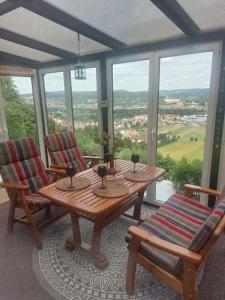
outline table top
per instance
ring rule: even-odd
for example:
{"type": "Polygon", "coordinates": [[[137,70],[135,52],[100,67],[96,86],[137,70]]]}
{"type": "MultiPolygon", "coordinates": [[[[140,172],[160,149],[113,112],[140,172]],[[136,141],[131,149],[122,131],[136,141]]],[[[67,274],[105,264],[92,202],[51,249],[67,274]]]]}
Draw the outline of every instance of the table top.
{"type": "MultiPolygon", "coordinates": [[[[142,182],[137,182],[131,181],[124,179],[118,181],[124,184],[129,188],[129,194],[121,197],[115,198],[106,198],[100,197],[94,194],[92,190],[94,186],[100,184],[101,180],[99,176],[92,169],[88,169],[82,172],[80,172],[75,176],[80,176],[88,178],[91,182],[91,185],[89,187],[82,190],[70,191],[63,191],[56,188],[54,183],[44,187],[39,190],[39,194],[49,199],[54,203],[65,207],[71,210],[75,210],[80,213],[86,214],[93,217],[103,214],[113,209],[121,204],[125,201],[131,196],[144,189],[153,182],[163,175],[165,171],[164,169],[156,167],[149,165],[145,165],[140,163],[136,164],[136,170],[145,170],[152,173],[152,179],[148,181],[142,182]]],[[[121,172],[116,175],[121,175],[125,173],[133,168],[133,163],[130,161],[120,160],[115,161],[121,168],[121,172]]]]}

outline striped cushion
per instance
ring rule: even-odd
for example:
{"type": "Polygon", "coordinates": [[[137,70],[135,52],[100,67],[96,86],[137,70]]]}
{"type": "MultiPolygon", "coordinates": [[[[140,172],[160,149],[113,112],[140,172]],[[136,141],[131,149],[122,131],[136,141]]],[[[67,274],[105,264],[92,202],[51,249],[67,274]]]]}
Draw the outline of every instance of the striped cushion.
{"type": "Polygon", "coordinates": [[[74,134],[71,132],[64,132],[62,133],[52,134],[46,137],[45,141],[53,164],[60,165],[66,164],[68,166],[76,166],[78,172],[85,170],[87,166],[81,154],[76,141],[74,134]]]}
{"type": "Polygon", "coordinates": [[[0,164],[2,165],[24,160],[38,156],[39,156],[39,153],[35,142],[33,138],[26,138],[14,140],[9,140],[5,142],[1,142],[0,145],[0,164]]]}
{"type": "Polygon", "coordinates": [[[174,194],[170,199],[157,210],[156,214],[163,217],[167,220],[183,229],[188,231],[192,234],[195,234],[203,225],[205,221],[212,211],[211,209],[203,205],[197,201],[187,197],[178,194],[174,194]]]}
{"type": "Polygon", "coordinates": [[[34,193],[35,194],[30,194],[25,196],[25,197],[28,202],[28,203],[39,206],[40,207],[42,207],[50,205],[51,202],[48,199],[44,198],[38,194],[34,193]]]}
{"type": "MultiPolygon", "coordinates": [[[[141,223],[139,227],[147,231],[152,235],[154,235],[164,240],[191,250],[197,252],[205,245],[224,213],[225,201],[222,200],[218,206],[213,210],[190,198],[177,194],[175,194],[164,204],[158,209],[155,215],[151,215],[148,221],[141,223]]],[[[182,270],[182,262],[180,258],[146,244],[147,243],[141,242],[140,252],[158,265],[174,275],[179,276],[182,270]]],[[[127,237],[126,241],[130,242],[131,237],[127,237]]]]}
{"type": "Polygon", "coordinates": [[[28,185],[30,188],[27,192],[28,194],[37,192],[38,189],[48,184],[49,180],[44,167],[43,163],[41,159],[35,142],[33,138],[24,138],[17,140],[12,140],[0,143],[0,170],[3,181],[15,182],[28,185]]]}
{"type": "MultiPolygon", "coordinates": [[[[139,227],[149,232],[149,233],[169,242],[179,245],[186,248],[189,248],[192,242],[193,238],[193,234],[174,224],[162,217],[158,215],[152,215],[149,220],[139,225],[139,227]]],[[[157,264],[171,273],[177,276],[181,273],[182,267],[181,259],[164,251],[155,248],[150,246],[143,242],[141,242],[140,252],[157,264]]]]}
{"type": "Polygon", "coordinates": [[[196,252],[200,251],[201,249],[206,243],[210,237],[213,231],[221,219],[224,214],[224,210],[219,208],[215,208],[212,213],[207,219],[203,226],[201,227],[194,237],[190,247],[189,249],[196,252]]]}

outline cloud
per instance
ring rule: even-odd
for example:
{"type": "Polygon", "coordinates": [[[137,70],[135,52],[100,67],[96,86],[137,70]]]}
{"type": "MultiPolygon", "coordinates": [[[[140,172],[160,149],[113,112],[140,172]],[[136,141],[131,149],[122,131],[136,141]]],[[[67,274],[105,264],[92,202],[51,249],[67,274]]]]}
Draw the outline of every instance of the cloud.
{"type": "MultiPolygon", "coordinates": [[[[160,61],[160,89],[179,89],[202,88],[208,88],[210,83],[212,59],[212,52],[206,52],[204,53],[199,53],[162,58],[160,61]]],[[[118,64],[113,64],[113,86],[115,90],[120,90],[139,91],[148,90],[149,82],[149,63],[151,67],[151,61],[147,60],[138,61],[118,64]]],[[[72,90],[81,91],[91,91],[96,90],[96,68],[88,68],[86,71],[88,79],[79,81],[74,79],[74,71],[71,72],[71,76],[72,90]]],[[[45,85],[46,91],[64,91],[64,81],[62,72],[45,74],[45,85]]],[[[31,93],[32,90],[30,78],[13,77],[18,88],[21,93],[31,93]]]]}

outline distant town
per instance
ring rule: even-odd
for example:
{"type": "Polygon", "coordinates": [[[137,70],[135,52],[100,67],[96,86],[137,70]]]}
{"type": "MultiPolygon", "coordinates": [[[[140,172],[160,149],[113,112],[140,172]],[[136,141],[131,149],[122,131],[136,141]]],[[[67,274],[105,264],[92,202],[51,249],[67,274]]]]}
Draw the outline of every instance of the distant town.
{"type": "MultiPolygon", "coordinates": [[[[186,141],[190,140],[197,141],[204,141],[204,135],[207,118],[208,102],[208,89],[189,89],[185,90],[161,90],[160,93],[158,109],[158,145],[163,146],[166,144],[180,140],[186,141]]],[[[122,90],[118,90],[113,93],[114,115],[114,133],[120,133],[124,138],[128,138],[135,142],[143,142],[147,143],[148,99],[148,91],[133,92],[122,90]]],[[[75,128],[82,129],[88,126],[97,126],[98,120],[96,93],[95,91],[87,92],[73,92],[75,128]]],[[[67,120],[64,99],[64,92],[46,92],[48,114],[61,126],[66,127],[67,120]]],[[[31,95],[23,95],[27,102],[31,99],[31,95]]]]}

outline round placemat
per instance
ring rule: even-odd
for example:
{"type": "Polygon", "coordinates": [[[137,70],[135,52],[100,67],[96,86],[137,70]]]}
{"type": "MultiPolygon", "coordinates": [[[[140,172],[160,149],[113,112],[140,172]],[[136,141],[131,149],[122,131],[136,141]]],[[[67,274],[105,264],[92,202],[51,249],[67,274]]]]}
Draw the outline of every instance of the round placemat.
{"type": "MultiPolygon", "coordinates": [[[[99,166],[106,166],[107,168],[107,163],[101,163],[103,164],[98,164],[92,167],[94,168],[92,168],[96,173],[97,171],[99,166]]],[[[114,167],[116,171],[116,173],[119,173],[121,171],[121,167],[119,165],[115,164],[114,163],[114,167]]],[[[110,164],[108,164],[108,168],[110,168],[110,164]]]]}
{"type": "Polygon", "coordinates": [[[93,193],[99,196],[109,198],[114,198],[123,196],[129,193],[129,188],[123,184],[119,183],[115,181],[107,181],[105,184],[106,188],[101,190],[100,185],[95,186],[92,191],[93,191],[93,193]]]}
{"type": "Polygon", "coordinates": [[[126,173],[125,172],[124,177],[128,180],[139,182],[148,181],[152,179],[153,178],[152,174],[146,171],[138,171],[134,173],[135,172],[130,171],[126,173]]]}
{"type": "Polygon", "coordinates": [[[55,185],[59,190],[71,191],[83,189],[89,186],[90,186],[90,180],[84,177],[73,177],[72,181],[73,185],[73,188],[70,187],[70,183],[71,181],[69,177],[67,177],[62,179],[61,179],[56,182],[55,185]]]}

